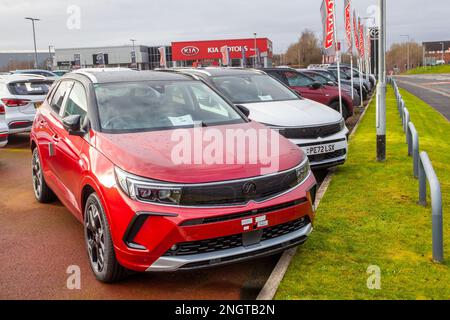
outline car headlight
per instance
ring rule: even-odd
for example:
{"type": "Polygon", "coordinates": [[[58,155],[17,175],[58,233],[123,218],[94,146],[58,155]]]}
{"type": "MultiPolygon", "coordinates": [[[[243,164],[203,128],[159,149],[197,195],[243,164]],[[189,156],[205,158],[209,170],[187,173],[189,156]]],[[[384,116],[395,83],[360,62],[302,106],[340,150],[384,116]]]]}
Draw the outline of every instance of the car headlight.
{"type": "Polygon", "coordinates": [[[344,130],[345,126],[346,126],[345,121],[346,120],[342,118],[342,119],[339,124],[340,128],[340,131],[344,130]]]}
{"type": "Polygon", "coordinates": [[[181,199],[182,189],[181,187],[163,183],[164,182],[155,181],[135,176],[126,172],[115,166],[115,175],[117,183],[122,191],[132,199],[147,202],[163,204],[179,204],[181,199]]]}
{"type": "Polygon", "coordinates": [[[299,185],[301,183],[309,176],[310,170],[310,166],[309,161],[307,158],[306,161],[300,166],[296,168],[297,181],[299,185]]]}

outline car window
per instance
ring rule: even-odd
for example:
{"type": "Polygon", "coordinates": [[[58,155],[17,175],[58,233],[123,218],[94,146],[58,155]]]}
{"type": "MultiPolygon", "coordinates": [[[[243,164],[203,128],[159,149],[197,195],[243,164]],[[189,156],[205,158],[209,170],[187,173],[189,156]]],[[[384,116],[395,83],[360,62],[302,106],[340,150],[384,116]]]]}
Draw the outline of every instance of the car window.
{"type": "Polygon", "coordinates": [[[224,101],[216,96],[210,95],[208,91],[203,87],[192,87],[192,91],[195,97],[195,100],[198,102],[199,108],[205,111],[215,113],[224,116],[228,116],[227,106],[224,101]]]}
{"type": "Polygon", "coordinates": [[[213,77],[212,80],[218,89],[230,99],[233,103],[238,104],[263,102],[293,100],[297,100],[300,98],[281,83],[270,76],[265,74],[241,74],[243,75],[213,77]]]}
{"type": "Polygon", "coordinates": [[[73,82],[71,81],[62,81],[59,85],[54,94],[50,105],[54,112],[58,114],[59,114],[64,101],[64,97],[65,97],[67,92],[69,91],[73,84],[73,82]]]}
{"type": "Polygon", "coordinates": [[[94,89],[96,97],[101,128],[104,132],[115,133],[136,132],[173,129],[179,128],[192,127],[196,125],[209,126],[245,122],[241,115],[218,94],[202,82],[198,81],[141,81],[139,82],[128,82],[95,84],[94,89]]]}
{"type": "Polygon", "coordinates": [[[269,74],[277,79],[282,82],[286,84],[288,84],[287,81],[286,77],[284,76],[282,72],[274,71],[269,71],[269,74]]]}
{"type": "Polygon", "coordinates": [[[287,79],[289,86],[300,87],[306,87],[313,84],[314,82],[311,78],[307,77],[295,72],[286,72],[284,73],[287,79]]]}
{"type": "Polygon", "coordinates": [[[48,81],[34,80],[26,80],[24,81],[19,81],[11,83],[7,86],[10,92],[15,95],[45,95],[48,93],[52,83],[48,81]]]}
{"type": "Polygon", "coordinates": [[[86,93],[83,86],[79,83],[75,83],[67,99],[64,109],[62,117],[66,117],[72,115],[81,115],[81,122],[82,124],[87,114],[87,102],[86,93]]]}

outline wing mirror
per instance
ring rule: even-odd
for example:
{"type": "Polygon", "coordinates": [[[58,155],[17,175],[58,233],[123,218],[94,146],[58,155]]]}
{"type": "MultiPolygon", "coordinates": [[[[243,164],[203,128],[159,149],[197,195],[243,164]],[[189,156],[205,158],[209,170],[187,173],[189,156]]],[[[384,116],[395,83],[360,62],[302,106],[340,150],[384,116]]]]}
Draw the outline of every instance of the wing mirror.
{"type": "Polygon", "coordinates": [[[63,118],[62,121],[63,127],[68,131],[69,135],[83,136],[85,133],[81,128],[81,116],[79,115],[70,115],[68,116],[63,118]]]}
{"type": "Polygon", "coordinates": [[[250,113],[249,109],[242,105],[236,105],[236,106],[239,110],[240,111],[247,117],[249,117],[250,113]]]}
{"type": "Polygon", "coordinates": [[[316,90],[322,87],[322,84],[318,82],[313,82],[315,83],[311,84],[311,88],[315,90],[316,90]]]}

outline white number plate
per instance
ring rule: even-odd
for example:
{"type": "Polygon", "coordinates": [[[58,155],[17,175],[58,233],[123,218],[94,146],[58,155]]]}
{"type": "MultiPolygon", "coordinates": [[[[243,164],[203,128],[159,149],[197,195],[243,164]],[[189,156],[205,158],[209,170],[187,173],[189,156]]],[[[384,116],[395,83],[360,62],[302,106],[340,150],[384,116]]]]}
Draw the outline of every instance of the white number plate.
{"type": "Polygon", "coordinates": [[[326,153],[330,153],[336,151],[336,144],[332,143],[333,144],[329,144],[313,146],[304,147],[302,148],[306,153],[308,155],[314,155],[326,153]]]}

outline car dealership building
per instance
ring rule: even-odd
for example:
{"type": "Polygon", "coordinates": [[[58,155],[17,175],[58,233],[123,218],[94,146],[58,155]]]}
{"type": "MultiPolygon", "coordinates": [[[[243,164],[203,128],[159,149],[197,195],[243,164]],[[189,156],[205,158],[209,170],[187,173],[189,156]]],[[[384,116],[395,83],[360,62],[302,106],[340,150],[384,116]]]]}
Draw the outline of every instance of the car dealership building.
{"type": "Polygon", "coordinates": [[[169,45],[157,46],[133,45],[96,47],[55,49],[55,59],[54,64],[55,68],[64,69],[71,69],[83,67],[131,67],[143,70],[154,69],[160,67],[161,56],[159,48],[164,47],[166,56],[165,58],[167,67],[178,67],[202,65],[203,66],[222,65],[222,48],[225,47],[228,49],[231,66],[257,66],[266,67],[272,65],[272,42],[267,38],[249,38],[247,39],[207,40],[197,41],[193,41],[173,42],[169,45]]]}

